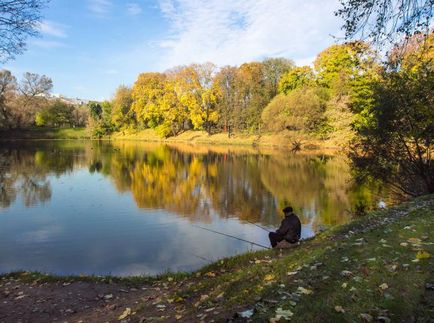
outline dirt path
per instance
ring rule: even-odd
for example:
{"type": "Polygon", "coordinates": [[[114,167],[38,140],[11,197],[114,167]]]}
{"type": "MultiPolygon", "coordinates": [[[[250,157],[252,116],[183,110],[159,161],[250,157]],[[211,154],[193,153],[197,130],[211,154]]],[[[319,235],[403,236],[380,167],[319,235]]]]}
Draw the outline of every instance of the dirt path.
{"type": "Polygon", "coordinates": [[[118,321],[118,317],[123,313],[126,308],[130,308],[133,313],[140,304],[162,296],[165,293],[148,286],[138,289],[115,283],[76,282],[68,283],[54,282],[44,283],[26,283],[19,279],[3,278],[0,282],[0,322],[51,322],[55,321],[62,322],[95,322],[118,321]]]}

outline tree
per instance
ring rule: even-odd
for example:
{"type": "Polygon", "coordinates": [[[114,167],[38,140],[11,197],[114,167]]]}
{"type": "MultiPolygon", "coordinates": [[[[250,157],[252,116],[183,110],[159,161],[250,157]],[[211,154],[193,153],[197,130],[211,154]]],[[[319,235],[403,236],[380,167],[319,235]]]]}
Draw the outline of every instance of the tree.
{"type": "Polygon", "coordinates": [[[279,82],[282,76],[289,71],[295,66],[293,61],[285,58],[267,58],[262,62],[265,81],[265,85],[267,88],[269,93],[270,99],[274,97],[278,92],[279,82]]]}
{"type": "Polygon", "coordinates": [[[337,102],[342,101],[347,102],[349,108],[352,113],[356,114],[355,123],[356,127],[364,123],[369,115],[373,102],[373,94],[372,83],[378,79],[379,67],[375,54],[366,43],[357,41],[338,45],[333,45],[321,52],[317,57],[314,64],[317,75],[317,83],[328,90],[332,99],[337,102]]]}
{"type": "Polygon", "coordinates": [[[29,99],[39,96],[46,96],[51,90],[53,86],[53,83],[51,79],[45,75],[38,75],[40,74],[26,72],[23,76],[22,80],[21,80],[19,89],[22,95],[29,99]]]}
{"type": "Polygon", "coordinates": [[[252,132],[260,130],[261,122],[261,114],[266,105],[270,102],[271,98],[265,86],[264,72],[262,63],[257,62],[256,62],[242,64],[237,71],[237,81],[236,85],[237,91],[237,103],[234,121],[234,125],[237,130],[246,130],[252,132]]]}
{"type": "Polygon", "coordinates": [[[37,113],[35,119],[36,125],[41,126],[58,127],[62,127],[71,126],[73,123],[73,115],[74,107],[71,105],[64,102],[60,100],[55,100],[57,101],[52,102],[45,108],[41,111],[37,113]]]}
{"type": "Polygon", "coordinates": [[[99,138],[112,132],[113,130],[113,125],[111,122],[111,115],[112,107],[111,103],[107,101],[101,102],[89,102],[88,106],[90,118],[89,117],[88,127],[91,129],[92,135],[99,138]]]}
{"type": "Polygon", "coordinates": [[[9,70],[0,70],[0,128],[10,127],[11,123],[11,110],[10,103],[16,93],[16,88],[17,86],[16,79],[9,70]]]}
{"type": "Polygon", "coordinates": [[[434,193],[434,166],[432,149],[434,141],[434,93],[433,89],[434,79],[434,63],[433,58],[434,35],[430,34],[426,42],[422,42],[411,53],[407,52],[402,61],[398,70],[385,68],[381,78],[376,84],[374,90],[374,105],[371,111],[369,121],[358,129],[358,136],[353,145],[352,159],[362,175],[383,179],[406,194],[414,196],[429,193],[434,193]]]}
{"type": "Polygon", "coordinates": [[[25,49],[25,45],[27,37],[31,36],[33,37],[38,35],[38,27],[42,18],[41,11],[50,0],[8,0],[0,2],[0,61],[4,62],[15,57],[15,55],[22,54],[25,49]]]}
{"type": "Polygon", "coordinates": [[[134,112],[132,109],[133,98],[132,97],[132,91],[129,87],[121,85],[117,89],[112,103],[113,107],[111,116],[111,120],[114,126],[118,129],[131,125],[134,121],[134,112]]]}
{"type": "Polygon", "coordinates": [[[323,89],[317,88],[310,88],[306,87],[297,89],[293,91],[288,95],[282,94],[277,95],[267,106],[262,113],[262,119],[266,128],[272,131],[280,131],[285,129],[292,130],[300,130],[308,133],[312,132],[316,133],[320,133],[325,122],[324,114],[326,106],[326,96],[323,89]]]}
{"type": "Polygon", "coordinates": [[[214,83],[216,87],[217,91],[218,99],[219,103],[217,107],[219,116],[218,124],[222,127],[224,132],[228,131],[230,134],[230,128],[233,127],[234,111],[235,113],[237,89],[236,87],[237,67],[225,66],[217,73],[214,79],[214,83]]]}
{"type": "Polygon", "coordinates": [[[393,43],[397,40],[402,40],[416,33],[421,33],[428,34],[429,30],[432,26],[433,8],[434,4],[432,0],[341,0],[341,8],[334,13],[343,18],[344,22],[343,28],[347,39],[358,36],[369,39],[378,44],[386,42],[393,43]]]}
{"type": "Polygon", "coordinates": [[[315,76],[312,69],[308,66],[304,66],[300,67],[296,67],[282,75],[279,82],[278,89],[280,93],[288,94],[291,91],[301,87],[313,84],[315,80],[315,76]]]}
{"type": "Polygon", "coordinates": [[[165,93],[165,87],[166,75],[161,73],[141,73],[133,86],[131,94],[133,99],[132,108],[139,124],[147,127],[154,128],[160,125],[163,119],[162,112],[160,108],[160,103],[165,93]]]}

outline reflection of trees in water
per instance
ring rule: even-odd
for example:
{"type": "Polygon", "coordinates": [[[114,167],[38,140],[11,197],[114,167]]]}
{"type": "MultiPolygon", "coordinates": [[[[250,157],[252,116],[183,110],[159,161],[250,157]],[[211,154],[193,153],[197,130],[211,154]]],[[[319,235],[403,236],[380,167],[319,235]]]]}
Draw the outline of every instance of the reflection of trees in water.
{"type": "Polygon", "coordinates": [[[290,155],[286,156],[275,156],[262,165],[262,178],[264,185],[278,198],[281,207],[288,202],[294,205],[304,216],[304,223],[312,221],[309,217],[316,215],[313,223],[314,227],[320,224],[329,225],[343,223],[347,221],[356,204],[363,204],[370,208],[376,204],[376,199],[381,192],[381,187],[378,183],[369,185],[361,183],[356,184],[353,180],[347,160],[343,157],[307,156],[299,156],[290,155]]]}
{"type": "Polygon", "coordinates": [[[313,225],[342,223],[346,221],[353,206],[361,200],[368,205],[374,203],[371,189],[363,186],[354,187],[346,159],[340,158],[287,155],[282,154],[270,155],[224,152],[203,151],[199,153],[181,151],[165,146],[151,147],[123,143],[111,154],[106,171],[113,179],[117,187],[122,191],[131,190],[137,205],[142,208],[163,208],[193,218],[208,219],[212,211],[223,217],[235,217],[251,221],[259,221],[265,223],[275,223],[275,216],[285,204],[293,204],[300,212],[303,222],[308,223],[315,217],[313,225]]]}
{"type": "Polygon", "coordinates": [[[28,207],[39,203],[48,201],[51,197],[51,186],[46,176],[53,175],[59,176],[73,170],[75,164],[79,165],[83,162],[78,162],[77,158],[81,158],[79,153],[83,149],[65,149],[65,147],[60,147],[55,143],[18,142],[11,143],[3,142],[0,151],[0,206],[5,208],[8,207],[21,195],[25,206],[28,207]]]}
{"type": "Polygon", "coordinates": [[[185,217],[210,221],[213,214],[226,218],[231,217],[268,224],[276,224],[276,213],[281,214],[280,209],[287,204],[295,206],[304,223],[323,224],[333,224],[345,222],[349,215],[347,211],[361,201],[368,206],[373,204],[372,187],[352,184],[351,175],[347,162],[343,158],[319,156],[303,156],[279,153],[273,154],[257,154],[246,151],[188,146],[171,147],[153,144],[119,142],[111,143],[94,141],[90,143],[70,142],[52,142],[24,143],[17,148],[16,144],[0,148],[0,202],[2,207],[9,207],[20,193],[26,206],[50,200],[51,190],[47,175],[60,175],[78,168],[87,168],[90,173],[98,172],[110,178],[119,192],[131,192],[138,207],[170,210],[185,217]]]}

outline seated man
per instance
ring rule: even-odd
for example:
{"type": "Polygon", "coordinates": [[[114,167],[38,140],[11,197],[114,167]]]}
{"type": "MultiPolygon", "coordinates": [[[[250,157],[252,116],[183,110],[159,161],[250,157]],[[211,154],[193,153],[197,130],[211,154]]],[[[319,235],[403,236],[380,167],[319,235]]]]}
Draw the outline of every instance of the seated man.
{"type": "Polygon", "coordinates": [[[282,221],[280,226],[276,232],[270,232],[269,237],[271,245],[274,248],[280,241],[285,240],[290,243],[293,244],[299,241],[301,234],[301,223],[297,215],[294,214],[292,207],[288,206],[282,210],[285,215],[285,217],[282,221]]]}

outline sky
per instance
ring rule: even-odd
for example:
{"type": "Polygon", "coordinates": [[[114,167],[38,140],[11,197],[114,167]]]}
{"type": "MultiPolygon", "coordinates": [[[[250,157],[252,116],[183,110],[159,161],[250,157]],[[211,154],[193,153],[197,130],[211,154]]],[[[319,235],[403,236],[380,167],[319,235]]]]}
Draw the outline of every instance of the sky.
{"type": "Polygon", "coordinates": [[[54,85],[53,92],[73,98],[99,100],[110,99],[119,85],[132,85],[141,72],[162,71],[176,66],[211,61],[219,66],[236,65],[269,57],[283,57],[292,59],[299,65],[311,64],[318,53],[335,42],[342,34],[340,27],[343,22],[332,13],[339,7],[339,0],[128,0],[52,0],[42,13],[44,17],[39,27],[40,37],[29,39],[26,52],[1,67],[8,69],[19,79],[24,72],[44,74],[52,78],[54,85]]]}

